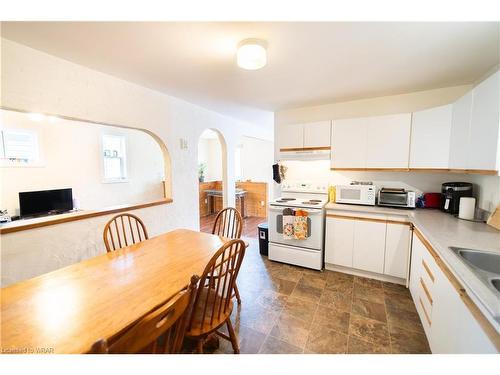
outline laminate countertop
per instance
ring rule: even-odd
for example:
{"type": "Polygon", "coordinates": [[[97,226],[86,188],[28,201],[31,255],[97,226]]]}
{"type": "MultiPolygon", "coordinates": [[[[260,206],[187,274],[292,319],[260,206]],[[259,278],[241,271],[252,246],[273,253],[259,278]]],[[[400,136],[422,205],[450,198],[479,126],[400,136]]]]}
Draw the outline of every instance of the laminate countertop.
{"type": "Polygon", "coordinates": [[[373,206],[360,206],[344,204],[330,203],[325,207],[327,211],[343,212],[347,215],[355,213],[363,213],[393,216],[401,216],[406,218],[414,225],[433,247],[479,308],[500,334],[500,295],[484,285],[481,281],[450,247],[457,247],[468,248],[500,253],[500,232],[484,223],[462,220],[438,210],[432,209],[403,209],[373,206]]]}

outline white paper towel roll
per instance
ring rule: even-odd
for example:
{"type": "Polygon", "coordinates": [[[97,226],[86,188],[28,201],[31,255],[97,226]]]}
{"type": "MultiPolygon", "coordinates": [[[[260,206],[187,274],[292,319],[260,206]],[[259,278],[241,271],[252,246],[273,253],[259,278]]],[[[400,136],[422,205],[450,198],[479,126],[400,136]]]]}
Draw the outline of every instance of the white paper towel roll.
{"type": "Polygon", "coordinates": [[[459,218],[468,220],[472,220],[474,219],[475,211],[475,205],[476,199],[472,197],[462,197],[460,198],[459,207],[459,218]]]}

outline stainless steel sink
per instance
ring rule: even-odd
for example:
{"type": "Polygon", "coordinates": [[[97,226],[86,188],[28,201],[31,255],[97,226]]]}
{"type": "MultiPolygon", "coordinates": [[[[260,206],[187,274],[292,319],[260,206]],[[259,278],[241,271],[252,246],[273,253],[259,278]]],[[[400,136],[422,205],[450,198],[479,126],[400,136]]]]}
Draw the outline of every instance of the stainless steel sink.
{"type": "Polygon", "coordinates": [[[450,248],[467,267],[477,276],[480,281],[498,297],[500,297],[500,253],[486,251],[475,249],[451,247],[450,248]]]}
{"type": "Polygon", "coordinates": [[[455,252],[469,263],[475,267],[480,269],[491,273],[500,274],[500,254],[496,253],[470,249],[454,248],[453,249],[455,252]]]}

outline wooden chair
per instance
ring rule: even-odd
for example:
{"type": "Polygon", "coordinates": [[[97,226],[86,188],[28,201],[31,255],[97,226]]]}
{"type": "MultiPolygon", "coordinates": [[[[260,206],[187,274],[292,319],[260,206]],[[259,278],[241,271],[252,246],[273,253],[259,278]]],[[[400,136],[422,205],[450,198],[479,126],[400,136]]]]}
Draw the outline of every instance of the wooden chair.
{"type": "MultiPolygon", "coordinates": [[[[217,215],[213,226],[212,233],[221,236],[232,239],[240,239],[243,226],[243,220],[241,215],[237,209],[229,207],[220,211],[217,215]]],[[[241,300],[238,288],[235,282],[234,287],[234,295],[236,297],[238,304],[241,304],[241,300]]]]}
{"type": "Polygon", "coordinates": [[[110,252],[120,248],[128,246],[148,239],[148,234],[144,224],[140,218],[132,214],[125,213],[114,216],[106,225],[104,229],[103,238],[107,252],[110,252]]]}
{"type": "Polygon", "coordinates": [[[186,336],[197,340],[197,353],[203,353],[203,344],[207,336],[214,333],[231,342],[235,354],[239,353],[238,343],[230,318],[233,308],[232,297],[232,293],[236,280],[245,252],[245,245],[243,241],[239,239],[235,239],[224,244],[216,253],[208,263],[201,277],[188,326],[186,336]],[[229,336],[217,331],[226,323],[229,336]],[[217,274],[217,278],[212,276],[217,274]]]}
{"type": "Polygon", "coordinates": [[[146,353],[180,353],[182,348],[183,341],[193,305],[199,278],[199,276],[192,276],[190,284],[184,289],[165,303],[142,318],[130,328],[115,338],[109,340],[101,339],[94,343],[89,353],[94,354],[123,354],[146,353]]]}

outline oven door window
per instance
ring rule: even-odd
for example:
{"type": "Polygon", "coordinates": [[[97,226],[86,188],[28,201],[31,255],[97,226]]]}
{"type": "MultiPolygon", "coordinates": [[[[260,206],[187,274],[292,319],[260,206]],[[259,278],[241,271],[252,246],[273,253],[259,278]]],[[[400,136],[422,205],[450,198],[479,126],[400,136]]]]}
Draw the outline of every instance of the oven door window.
{"type": "Polygon", "coordinates": [[[382,194],[381,197],[381,203],[394,205],[398,205],[405,206],[407,203],[407,195],[405,194],[382,194]]]}

